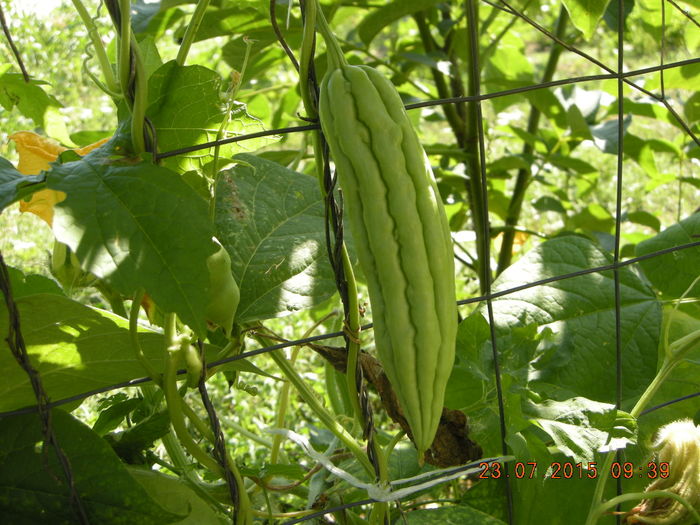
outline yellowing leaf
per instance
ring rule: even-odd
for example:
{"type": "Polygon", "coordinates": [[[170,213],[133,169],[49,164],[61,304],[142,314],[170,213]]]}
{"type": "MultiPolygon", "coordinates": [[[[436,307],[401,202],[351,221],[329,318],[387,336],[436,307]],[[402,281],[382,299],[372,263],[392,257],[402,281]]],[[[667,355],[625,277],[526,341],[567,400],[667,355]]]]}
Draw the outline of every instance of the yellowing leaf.
{"type": "MultiPolygon", "coordinates": [[[[35,175],[50,168],[50,163],[55,161],[60,154],[68,149],[47,138],[28,131],[20,131],[8,137],[15,142],[17,151],[19,156],[18,171],[25,175],[35,175]]],[[[65,199],[65,193],[58,191],[47,189],[35,193],[29,201],[20,201],[20,211],[33,213],[42,219],[50,226],[52,225],[54,209],[54,205],[65,199]]],[[[105,138],[91,145],[73,151],[83,156],[106,142],[109,138],[105,138]]]]}

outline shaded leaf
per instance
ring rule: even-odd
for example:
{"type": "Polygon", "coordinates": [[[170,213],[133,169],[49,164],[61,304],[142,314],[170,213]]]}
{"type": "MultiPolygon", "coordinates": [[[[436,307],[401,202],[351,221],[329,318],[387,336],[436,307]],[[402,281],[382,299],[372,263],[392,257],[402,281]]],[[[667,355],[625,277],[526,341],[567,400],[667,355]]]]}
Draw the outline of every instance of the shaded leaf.
{"type": "Polygon", "coordinates": [[[132,476],[147,492],[153,498],[169,511],[180,515],[187,514],[185,519],[175,522],[176,525],[225,525],[231,521],[219,515],[191,488],[177,478],[153,471],[139,468],[129,467],[128,471],[132,476]]]}
{"type": "MultiPolygon", "coordinates": [[[[665,296],[671,298],[679,298],[697,277],[700,266],[700,248],[695,247],[644,260],[639,263],[649,281],[665,296]]],[[[697,241],[700,234],[700,214],[695,214],[667,228],[654,237],[640,243],[635,251],[638,256],[646,255],[661,250],[697,241]]],[[[690,293],[691,297],[700,293],[700,285],[696,285],[690,293]]]]}
{"type": "MultiPolygon", "coordinates": [[[[187,509],[178,509],[178,514],[166,510],[153,500],[128,472],[107,444],[86,426],[61,410],[52,410],[52,425],[58,441],[69,462],[77,492],[85,506],[90,521],[110,525],[158,525],[176,522],[187,514],[187,509]]],[[[41,422],[35,413],[3,419],[0,428],[0,513],[6,522],[15,524],[46,523],[47,515],[54,524],[74,523],[76,518],[66,482],[52,446],[41,447],[36,444],[42,441],[41,422]]]]}
{"type": "Polygon", "coordinates": [[[326,255],[324,207],[317,180],[312,177],[294,172],[275,163],[252,155],[242,154],[235,157],[244,163],[220,175],[217,191],[216,222],[217,236],[231,256],[233,271],[240,288],[241,297],[236,316],[239,323],[285,315],[320,303],[335,293],[335,281],[326,255]]]}
{"type": "Polygon", "coordinates": [[[34,193],[42,190],[46,185],[46,177],[44,174],[40,175],[24,176],[18,171],[14,167],[9,161],[4,158],[0,157],[0,212],[10,205],[19,200],[30,196],[34,193]]]}
{"type": "MultiPolygon", "coordinates": [[[[37,294],[15,299],[21,317],[23,334],[31,362],[41,375],[44,387],[52,400],[58,400],[92,390],[146,376],[145,371],[136,357],[130,339],[127,320],[108,312],[88,307],[59,295],[37,294]]],[[[37,404],[28,376],[18,365],[4,342],[8,332],[8,314],[4,301],[0,305],[0,336],[3,341],[0,354],[0,370],[4,376],[0,386],[0,412],[37,404]]],[[[157,371],[163,370],[163,336],[141,328],[139,339],[144,352],[157,371]]]]}
{"type": "Polygon", "coordinates": [[[57,239],[70,247],[77,257],[83,269],[106,281],[124,295],[129,296],[142,287],[164,312],[175,312],[181,320],[202,336],[206,331],[205,310],[207,302],[209,281],[206,259],[215,251],[207,204],[174,172],[147,162],[136,163],[111,159],[106,151],[97,150],[79,161],[66,163],[53,168],[48,175],[48,184],[51,189],[63,191],[67,196],[55,209],[54,233],[57,239]]]}

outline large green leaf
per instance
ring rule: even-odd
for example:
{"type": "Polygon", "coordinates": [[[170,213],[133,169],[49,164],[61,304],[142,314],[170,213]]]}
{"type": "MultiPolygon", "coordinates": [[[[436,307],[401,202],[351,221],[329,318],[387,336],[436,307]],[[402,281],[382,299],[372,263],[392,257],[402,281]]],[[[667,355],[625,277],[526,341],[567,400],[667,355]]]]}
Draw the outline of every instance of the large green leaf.
{"type": "MultiPolygon", "coordinates": [[[[176,522],[189,514],[190,509],[179,507],[170,511],[161,507],[129,473],[105,441],[83,424],[63,411],[53,409],[51,421],[57,440],[68,460],[76,489],[84,505],[90,522],[108,525],[158,525],[176,522]]],[[[0,513],[5,524],[24,525],[45,523],[66,524],[78,522],[61,467],[52,445],[38,446],[43,439],[41,422],[36,413],[3,419],[0,425],[0,513]]]]}
{"type": "MultiPolygon", "coordinates": [[[[164,152],[216,140],[222,124],[226,116],[226,108],[222,98],[222,79],[217,72],[199,65],[180,66],[174,61],[169,61],[155,71],[149,80],[149,92],[150,104],[147,114],[157,131],[159,149],[164,152]]],[[[262,124],[248,115],[244,104],[237,104],[221,138],[229,138],[237,135],[262,131],[262,124]]],[[[177,167],[183,170],[200,169],[213,158],[213,147],[180,155],[166,161],[168,165],[177,167]]],[[[261,139],[252,141],[246,141],[245,146],[234,144],[221,146],[219,154],[223,157],[229,157],[244,148],[252,148],[265,143],[271,139],[261,139]]]]}
{"type": "MultiPolygon", "coordinates": [[[[669,298],[679,298],[700,274],[700,248],[695,247],[648,259],[641,261],[640,265],[649,281],[665,296],[669,298]]],[[[695,214],[669,227],[654,237],[638,244],[636,251],[638,256],[647,255],[657,251],[697,241],[697,236],[700,232],[700,214],[695,214]]],[[[700,285],[696,285],[691,292],[690,296],[696,296],[700,291],[700,285]]]]}
{"type": "MultiPolygon", "coordinates": [[[[609,271],[583,275],[537,286],[501,297],[492,301],[498,339],[498,352],[506,362],[519,354],[518,365],[531,367],[527,372],[530,379],[540,385],[549,384],[587,398],[607,403],[615,401],[615,302],[613,273],[609,271]],[[528,357],[522,336],[516,338],[516,331],[528,326],[535,326],[540,336],[535,353],[528,357]]],[[[653,291],[630,268],[619,269],[620,279],[622,378],[622,399],[632,399],[641,394],[656,372],[661,309],[653,291]]],[[[610,264],[612,259],[587,239],[575,235],[551,239],[537,247],[504,272],[494,283],[494,292],[503,291],[538,280],[610,264]]],[[[458,347],[458,352],[471,362],[476,362],[468,357],[475,347],[458,347]]],[[[473,315],[485,315],[483,309],[473,315]]]]}
{"type": "Polygon", "coordinates": [[[36,126],[44,129],[48,135],[70,145],[71,144],[63,118],[58,111],[64,106],[53,96],[46,93],[42,86],[47,84],[45,82],[32,79],[27,83],[20,73],[0,72],[0,104],[8,111],[16,107],[23,116],[32,119],[36,126]]]}
{"type": "Polygon", "coordinates": [[[605,12],[610,0],[562,0],[571,18],[573,25],[582,32],[586,40],[589,40],[593,35],[599,23],[605,12]]]}
{"type": "Polygon", "coordinates": [[[326,252],[324,221],[324,207],[317,180],[312,177],[295,172],[273,162],[243,153],[235,158],[242,162],[233,169],[221,173],[217,189],[216,222],[217,236],[231,256],[233,271],[242,293],[236,316],[238,323],[286,315],[322,302],[335,292],[335,283],[326,252]]]}
{"type": "MultiPolygon", "coordinates": [[[[38,294],[16,298],[21,320],[22,332],[32,364],[40,374],[45,389],[52,400],[56,400],[125,381],[145,376],[145,371],[136,357],[130,340],[127,321],[113,314],[88,307],[59,295],[38,294]]],[[[4,301],[0,306],[0,335],[3,341],[0,354],[0,367],[3,377],[0,387],[0,411],[6,411],[37,403],[27,374],[20,368],[4,342],[8,332],[8,314],[4,301]]],[[[163,370],[163,348],[162,335],[142,330],[139,339],[144,352],[157,370],[163,370]]]]}
{"type": "Polygon", "coordinates": [[[230,523],[230,519],[218,514],[187,485],[178,479],[155,471],[129,467],[128,471],[136,481],[144,487],[149,494],[165,508],[176,514],[187,514],[187,518],[176,522],[176,525],[223,525],[230,523]]]}
{"type": "Polygon", "coordinates": [[[174,172],[150,163],[111,159],[108,148],[100,148],[77,161],[55,166],[48,174],[48,187],[67,193],[66,199],[56,206],[53,227],[56,238],[69,246],[79,259],[82,268],[107,281],[126,297],[143,287],[164,312],[176,312],[181,320],[202,335],[206,332],[205,309],[207,303],[209,280],[206,258],[217,249],[211,239],[213,231],[208,216],[208,205],[174,172]]]}

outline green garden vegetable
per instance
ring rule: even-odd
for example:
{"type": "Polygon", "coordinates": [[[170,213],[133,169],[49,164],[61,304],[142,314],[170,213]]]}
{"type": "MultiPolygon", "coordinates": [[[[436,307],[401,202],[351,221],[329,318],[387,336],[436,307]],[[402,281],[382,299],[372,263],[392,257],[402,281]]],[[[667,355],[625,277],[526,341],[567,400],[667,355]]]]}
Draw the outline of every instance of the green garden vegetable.
{"type": "Polygon", "coordinates": [[[222,327],[227,335],[231,332],[233,322],[240,298],[239,288],[232,273],[230,257],[225,249],[215,238],[214,241],[219,247],[218,251],[211,255],[207,260],[207,265],[210,277],[209,298],[206,313],[207,321],[222,327]]]}
{"type": "Polygon", "coordinates": [[[429,448],[435,435],[443,408],[445,389],[453,365],[457,323],[452,242],[443,206],[428,160],[393,84],[377,71],[369,67],[348,65],[327,28],[321,27],[329,49],[330,67],[320,87],[319,113],[321,124],[337,169],[359,260],[368,284],[377,352],[411,429],[416,447],[421,453],[429,448]]]}
{"type": "Polygon", "coordinates": [[[80,288],[90,286],[95,283],[97,279],[94,275],[81,269],[80,264],[76,256],[67,245],[55,240],[51,260],[51,273],[65,289],[80,288]]]}

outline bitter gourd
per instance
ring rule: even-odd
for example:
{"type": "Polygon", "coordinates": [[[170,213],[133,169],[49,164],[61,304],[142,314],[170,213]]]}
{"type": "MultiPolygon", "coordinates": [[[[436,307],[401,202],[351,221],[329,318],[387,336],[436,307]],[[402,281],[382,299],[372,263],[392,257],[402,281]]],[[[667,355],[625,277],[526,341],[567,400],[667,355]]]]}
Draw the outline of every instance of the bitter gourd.
{"type": "Polygon", "coordinates": [[[413,440],[420,453],[430,448],[440,420],[446,385],[453,365],[457,324],[452,243],[446,216],[428,159],[410,122],[398,93],[391,82],[372,67],[348,65],[340,52],[336,54],[320,86],[319,117],[339,178],[360,265],[366,277],[371,306],[377,352],[413,434],[413,440]]]}

